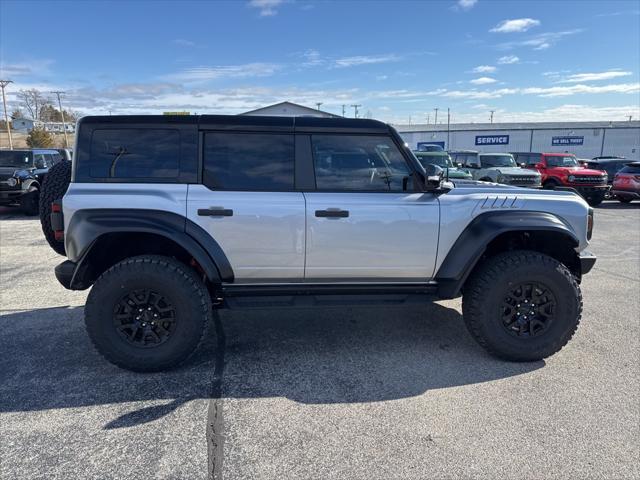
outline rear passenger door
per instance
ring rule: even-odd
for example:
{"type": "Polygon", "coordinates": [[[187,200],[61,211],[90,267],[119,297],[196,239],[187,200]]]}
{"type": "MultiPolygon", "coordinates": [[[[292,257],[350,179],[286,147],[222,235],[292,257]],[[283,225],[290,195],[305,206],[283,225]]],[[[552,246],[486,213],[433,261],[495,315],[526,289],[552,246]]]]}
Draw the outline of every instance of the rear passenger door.
{"type": "Polygon", "coordinates": [[[234,272],[235,282],[301,281],[304,275],[305,211],[305,202],[303,194],[294,190],[294,132],[271,133],[257,132],[206,131],[201,133],[202,155],[202,183],[188,186],[187,213],[188,218],[205,229],[220,246],[228,259],[234,272]]]}
{"type": "Polygon", "coordinates": [[[313,134],[306,137],[310,143],[316,190],[305,191],[307,213],[306,258],[305,278],[306,282],[341,281],[389,282],[426,281],[432,277],[435,263],[439,223],[439,208],[437,198],[431,193],[414,192],[412,184],[411,170],[399,148],[388,136],[355,134],[313,134]]]}

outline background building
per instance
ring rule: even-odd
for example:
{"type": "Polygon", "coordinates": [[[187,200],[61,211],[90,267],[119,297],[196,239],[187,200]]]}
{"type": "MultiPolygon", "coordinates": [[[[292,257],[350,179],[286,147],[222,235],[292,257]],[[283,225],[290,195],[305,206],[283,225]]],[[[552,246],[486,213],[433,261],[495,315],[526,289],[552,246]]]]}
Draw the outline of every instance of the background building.
{"type": "Polygon", "coordinates": [[[271,105],[254,110],[243,113],[242,115],[273,116],[304,116],[311,117],[334,118],[341,118],[340,116],[327,112],[286,101],[271,105]]]}
{"type": "Polygon", "coordinates": [[[640,160],[640,121],[626,121],[622,122],[573,122],[474,124],[452,124],[447,131],[447,125],[394,125],[412,149],[417,149],[420,142],[438,144],[449,150],[468,149],[486,152],[570,152],[581,158],[592,158],[596,156],[607,155],[623,156],[631,160],[640,160]]]}

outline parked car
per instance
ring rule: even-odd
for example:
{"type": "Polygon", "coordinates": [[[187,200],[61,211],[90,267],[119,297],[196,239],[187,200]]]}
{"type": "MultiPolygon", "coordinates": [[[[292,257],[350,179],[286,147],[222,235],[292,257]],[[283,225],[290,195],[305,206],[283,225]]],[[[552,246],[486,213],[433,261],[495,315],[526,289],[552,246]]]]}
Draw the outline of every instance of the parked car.
{"type": "Polygon", "coordinates": [[[467,169],[471,174],[473,179],[476,180],[499,183],[507,185],[532,188],[541,188],[541,178],[540,174],[519,167],[510,153],[481,153],[473,151],[456,151],[451,153],[455,163],[467,169]]]}
{"type": "Polygon", "coordinates": [[[627,163],[625,167],[618,171],[614,178],[611,192],[621,203],[628,203],[635,199],[640,199],[640,162],[630,162],[632,163],[627,163]]]}
{"type": "Polygon", "coordinates": [[[37,215],[39,211],[39,199],[40,187],[50,167],[62,158],[57,150],[39,149],[29,150],[23,149],[21,150],[0,150],[0,205],[20,207],[25,215],[37,215]]]}
{"type": "Polygon", "coordinates": [[[622,156],[608,155],[610,156],[601,156],[593,157],[592,160],[626,160],[626,157],[622,156]]]}
{"type": "Polygon", "coordinates": [[[419,143],[418,146],[417,151],[424,152],[443,152],[444,148],[440,145],[436,144],[429,144],[419,143]]]}
{"type": "Polygon", "coordinates": [[[578,161],[575,155],[566,153],[513,152],[517,162],[529,169],[539,172],[542,176],[542,184],[544,188],[549,189],[560,187],[570,187],[584,197],[591,206],[599,205],[604,199],[609,188],[608,183],[608,177],[605,171],[584,168],[578,161]]]}
{"type": "Polygon", "coordinates": [[[448,153],[443,151],[434,151],[430,152],[420,151],[414,151],[414,154],[423,166],[424,167],[429,164],[438,166],[445,170],[445,176],[451,179],[464,179],[471,180],[472,176],[468,171],[459,169],[455,167],[448,153]]]}

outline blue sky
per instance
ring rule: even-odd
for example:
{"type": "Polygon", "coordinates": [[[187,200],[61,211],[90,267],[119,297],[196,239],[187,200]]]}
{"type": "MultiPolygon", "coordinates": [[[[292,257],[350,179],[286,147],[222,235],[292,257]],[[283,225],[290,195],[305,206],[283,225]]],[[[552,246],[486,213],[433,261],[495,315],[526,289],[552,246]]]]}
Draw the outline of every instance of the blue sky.
{"type": "Polygon", "coordinates": [[[414,1],[314,1],[310,0],[184,1],[45,2],[0,0],[0,78],[15,81],[7,90],[10,108],[17,106],[15,92],[22,88],[66,91],[65,104],[84,114],[128,114],[183,110],[200,113],[237,113],[285,100],[312,106],[322,101],[321,109],[340,114],[344,103],[349,116],[353,115],[352,104],[361,104],[360,114],[396,123],[433,123],[434,108],[440,108],[439,123],[449,106],[454,122],[488,120],[490,110],[495,110],[495,121],[621,120],[640,117],[640,1],[498,1],[484,0],[414,1]]]}

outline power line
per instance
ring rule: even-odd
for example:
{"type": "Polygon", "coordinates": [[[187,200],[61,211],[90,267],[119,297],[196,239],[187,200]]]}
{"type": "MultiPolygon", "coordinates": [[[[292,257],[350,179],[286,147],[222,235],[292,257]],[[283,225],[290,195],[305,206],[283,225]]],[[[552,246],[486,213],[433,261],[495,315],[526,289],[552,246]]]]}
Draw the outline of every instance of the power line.
{"type": "Polygon", "coordinates": [[[361,104],[353,104],[350,106],[354,108],[354,118],[358,118],[358,108],[362,106],[361,104]]]}
{"type": "Polygon", "coordinates": [[[9,142],[9,146],[12,151],[13,148],[12,137],[8,117],[6,102],[5,91],[5,87],[9,84],[14,82],[10,80],[0,80],[0,87],[2,91],[2,98],[4,110],[5,125],[7,130],[9,142]]]}
{"type": "Polygon", "coordinates": [[[65,143],[65,147],[68,148],[69,145],[67,136],[65,119],[64,116],[64,112],[61,105],[61,94],[62,94],[66,93],[62,91],[53,91],[50,93],[56,94],[58,102],[62,120],[63,127],[63,131],[65,143]]]}

